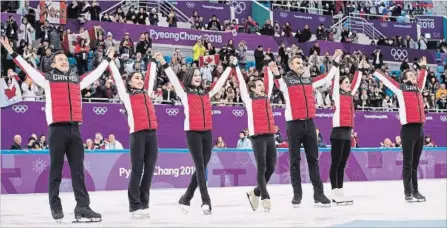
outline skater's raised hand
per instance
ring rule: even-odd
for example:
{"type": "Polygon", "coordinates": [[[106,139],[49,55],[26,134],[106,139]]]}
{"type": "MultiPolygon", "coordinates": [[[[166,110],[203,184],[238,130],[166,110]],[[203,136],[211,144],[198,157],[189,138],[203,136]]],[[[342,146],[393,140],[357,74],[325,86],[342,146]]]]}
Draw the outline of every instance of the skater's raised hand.
{"type": "Polygon", "coordinates": [[[163,65],[166,64],[166,61],[165,61],[162,53],[160,52],[156,52],[154,55],[154,59],[158,61],[163,65]]]}
{"type": "Polygon", "coordinates": [[[6,37],[1,37],[0,41],[2,45],[7,51],[10,54],[14,53],[13,52],[13,50],[11,46],[8,38],[6,37]]]}
{"type": "Polygon", "coordinates": [[[369,66],[365,60],[363,60],[359,63],[358,68],[361,69],[368,68],[369,66]]]}
{"type": "Polygon", "coordinates": [[[333,60],[337,62],[338,64],[339,62],[340,61],[342,56],[343,56],[343,51],[340,49],[336,49],[334,53],[333,60]]]}
{"type": "Polygon", "coordinates": [[[234,56],[230,56],[230,63],[236,66],[238,62],[237,58],[234,56]]]}
{"type": "Polygon", "coordinates": [[[419,66],[427,66],[427,60],[425,56],[424,55],[421,59],[419,64],[421,65],[419,66]]]}
{"type": "Polygon", "coordinates": [[[269,69],[271,70],[274,75],[280,75],[279,70],[275,62],[271,61],[268,65],[269,69]]]}
{"type": "Polygon", "coordinates": [[[115,49],[112,47],[111,46],[108,50],[108,54],[107,54],[109,58],[113,59],[115,54],[115,49]]]}

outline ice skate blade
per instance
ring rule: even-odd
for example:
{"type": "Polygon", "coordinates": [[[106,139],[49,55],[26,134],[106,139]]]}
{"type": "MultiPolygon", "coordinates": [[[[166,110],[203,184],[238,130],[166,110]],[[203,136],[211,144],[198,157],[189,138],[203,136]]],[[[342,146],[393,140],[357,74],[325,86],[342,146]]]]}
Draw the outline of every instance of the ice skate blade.
{"type": "Polygon", "coordinates": [[[248,200],[253,211],[256,211],[257,209],[258,208],[253,205],[251,199],[250,201],[250,197],[249,193],[246,193],[248,200]]]}
{"type": "Polygon", "coordinates": [[[63,224],[64,220],[63,222],[63,219],[55,219],[56,223],[61,224],[63,224]]]}
{"type": "Polygon", "coordinates": [[[212,212],[209,210],[204,210],[202,211],[203,215],[212,215],[212,212]]]}
{"type": "Polygon", "coordinates": [[[264,208],[264,212],[268,213],[268,211],[269,213],[271,209],[269,208],[264,208]]]}
{"type": "Polygon", "coordinates": [[[185,215],[188,214],[190,208],[191,207],[186,205],[180,204],[178,205],[181,210],[185,215]]]}
{"type": "Polygon", "coordinates": [[[413,200],[406,200],[406,202],[411,203],[417,203],[426,202],[426,199],[418,199],[420,200],[416,199],[411,199],[413,200]]]}
{"type": "Polygon", "coordinates": [[[295,208],[300,208],[300,205],[302,204],[292,204],[292,207],[295,208]]]}
{"type": "Polygon", "coordinates": [[[327,208],[331,207],[331,206],[330,202],[329,204],[324,204],[320,202],[315,202],[315,203],[314,207],[327,208]]]}
{"type": "Polygon", "coordinates": [[[74,223],[93,223],[102,222],[102,218],[78,218],[73,221],[71,222],[74,223]]]}

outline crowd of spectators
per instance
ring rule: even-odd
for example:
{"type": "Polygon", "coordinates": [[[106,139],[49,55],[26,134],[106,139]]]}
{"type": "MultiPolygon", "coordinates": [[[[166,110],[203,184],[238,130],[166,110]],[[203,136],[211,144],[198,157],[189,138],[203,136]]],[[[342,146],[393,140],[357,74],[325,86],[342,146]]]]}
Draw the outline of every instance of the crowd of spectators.
{"type": "MultiPolygon", "coordinates": [[[[245,80],[252,80],[262,75],[262,69],[267,60],[276,61],[282,75],[288,71],[288,59],[294,55],[300,55],[305,61],[307,72],[311,77],[326,73],[331,66],[331,59],[332,53],[321,53],[317,42],[308,54],[299,47],[299,43],[309,41],[312,31],[307,27],[295,35],[299,42],[290,46],[282,45],[276,50],[264,49],[261,44],[254,52],[255,66],[246,66],[248,57],[246,42],[235,43],[231,40],[219,50],[214,47],[212,43],[204,38],[198,40],[192,48],[192,53],[183,53],[177,48],[172,56],[167,57],[170,65],[181,80],[189,67],[197,68],[202,72],[203,82],[203,87],[207,88],[210,84],[218,79],[227,65],[230,56],[238,56],[245,80]],[[217,65],[207,64],[199,65],[199,58],[210,55],[219,55],[219,61],[217,65]]],[[[97,40],[95,45],[90,45],[87,40],[80,39],[74,48],[74,52],[68,54],[72,66],[77,68],[80,74],[90,70],[97,66],[103,60],[108,47],[118,47],[117,62],[124,79],[131,71],[145,71],[146,64],[150,61],[152,50],[152,40],[148,32],[141,33],[139,41],[133,41],[127,32],[123,37],[114,37],[112,33],[107,31],[102,31],[97,40]]],[[[21,22],[16,22],[12,16],[4,24],[4,33],[14,42],[16,52],[20,54],[31,64],[43,72],[47,72],[51,69],[50,64],[52,54],[56,51],[62,49],[62,42],[64,35],[71,32],[63,27],[51,25],[47,21],[42,25],[32,17],[33,10],[26,4],[17,11],[25,14],[21,22]],[[40,43],[35,44],[33,39],[28,39],[33,32],[40,43]]],[[[377,108],[390,109],[398,107],[397,99],[384,85],[372,76],[375,69],[380,69],[389,73],[399,81],[399,76],[383,62],[383,57],[378,47],[374,53],[362,53],[360,49],[352,53],[346,53],[340,66],[340,74],[352,77],[360,60],[365,58],[370,64],[370,68],[363,77],[360,90],[354,97],[354,101],[358,110],[372,107],[377,108]]],[[[7,78],[9,84],[14,77],[19,83],[26,100],[36,100],[36,96],[42,96],[44,91],[36,85],[22,71],[17,71],[13,62],[2,48],[2,75],[7,78]]],[[[446,109],[446,98],[447,94],[445,77],[446,71],[438,78],[430,68],[426,88],[423,92],[426,109],[446,109]]],[[[81,92],[84,99],[101,99],[108,102],[117,102],[118,98],[114,83],[107,71],[100,79],[81,92]]],[[[179,102],[173,88],[163,71],[159,69],[152,97],[156,103],[174,103],[179,102]]],[[[219,93],[211,99],[217,106],[234,105],[240,105],[242,102],[236,78],[232,76],[219,93]]],[[[86,1],[77,2],[72,0],[69,5],[68,16],[83,20],[98,19],[99,5],[93,1],[91,5],[86,1]]],[[[118,19],[133,23],[154,24],[155,11],[147,14],[142,7],[139,13],[130,11],[126,14],[118,8],[116,13],[108,16],[110,20],[118,19]]],[[[315,91],[317,107],[329,109],[332,105],[328,89],[331,85],[327,85],[315,91]]],[[[277,30],[271,25],[266,24],[260,31],[264,34],[282,35],[290,29],[277,30]]],[[[284,100],[280,91],[275,86],[272,98],[272,103],[278,105],[284,104],[284,100]]],[[[419,66],[417,58],[410,63],[408,59],[402,62],[401,71],[411,68],[417,70],[419,66]]],[[[221,28],[220,22],[213,16],[206,27],[210,29],[221,28]]],[[[325,27],[319,27],[316,34],[318,38],[325,39],[330,36],[325,32],[325,27]]],[[[397,45],[410,45],[411,41],[398,39],[397,45]]],[[[192,20],[201,22],[200,16],[195,12],[192,20]]],[[[81,28],[80,33],[85,29],[81,28]]]]}

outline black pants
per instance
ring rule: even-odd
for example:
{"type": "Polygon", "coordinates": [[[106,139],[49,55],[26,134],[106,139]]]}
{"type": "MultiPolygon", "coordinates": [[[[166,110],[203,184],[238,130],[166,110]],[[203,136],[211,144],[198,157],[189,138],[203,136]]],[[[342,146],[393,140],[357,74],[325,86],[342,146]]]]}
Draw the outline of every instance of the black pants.
{"type": "Polygon", "coordinates": [[[84,159],[84,148],[82,139],[80,133],[78,123],[57,123],[49,126],[49,137],[48,141],[51,163],[50,167],[49,186],[49,201],[51,209],[56,210],[61,210],[62,208],[61,201],[59,197],[59,189],[61,181],[65,153],[70,167],[72,181],[72,185],[77,205],[76,207],[88,207],[90,203],[88,192],[87,192],[84,180],[84,167],[83,163],[84,159]]]}
{"type": "Polygon", "coordinates": [[[323,192],[323,185],[320,176],[317,141],[316,128],[313,119],[306,120],[296,120],[287,122],[287,133],[289,146],[290,166],[290,173],[292,185],[295,194],[302,194],[300,171],[300,164],[301,158],[300,154],[301,144],[303,144],[305,152],[309,170],[309,175],[315,192],[323,192]]]}
{"type": "Polygon", "coordinates": [[[401,136],[403,156],[403,176],[404,190],[405,194],[413,193],[414,192],[418,192],[418,184],[417,177],[418,167],[423,148],[424,139],[423,126],[422,124],[409,124],[401,126],[401,136]]]}
{"type": "Polygon", "coordinates": [[[186,200],[191,200],[198,185],[200,190],[202,201],[202,203],[210,204],[210,198],[207,187],[205,173],[206,168],[210,160],[212,151],[212,135],[211,131],[187,131],[186,134],[187,145],[192,157],[196,169],[191,178],[191,181],[184,196],[185,196],[186,200]]]}
{"type": "Polygon", "coordinates": [[[332,189],[343,188],[344,173],[347,161],[349,157],[351,150],[351,140],[331,138],[331,164],[329,176],[330,176],[331,185],[332,189]]]}
{"type": "Polygon", "coordinates": [[[252,136],[251,139],[253,150],[255,157],[257,165],[257,180],[258,186],[254,190],[255,196],[261,196],[261,199],[270,199],[269,193],[268,193],[266,185],[274,172],[276,164],[277,158],[277,153],[275,144],[275,140],[274,136],[270,134],[271,135],[264,135],[252,136]]]}
{"type": "Polygon", "coordinates": [[[129,211],[132,212],[141,209],[145,209],[149,207],[150,188],[158,155],[157,132],[146,130],[144,131],[135,132],[130,135],[130,154],[132,166],[128,189],[129,207],[129,211]]]}

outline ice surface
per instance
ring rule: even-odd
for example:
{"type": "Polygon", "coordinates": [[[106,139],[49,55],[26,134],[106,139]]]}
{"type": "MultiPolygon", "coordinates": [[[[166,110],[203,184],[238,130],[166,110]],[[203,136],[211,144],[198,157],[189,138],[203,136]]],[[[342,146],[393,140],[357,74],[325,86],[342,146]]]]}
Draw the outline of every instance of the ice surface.
{"type": "MultiPolygon", "coordinates": [[[[151,220],[135,220],[130,218],[128,211],[127,191],[91,192],[91,208],[103,214],[103,223],[71,224],[75,202],[73,193],[61,193],[66,224],[56,224],[51,217],[47,194],[5,195],[1,195],[1,217],[0,226],[5,227],[146,227],[290,227],[309,226],[329,227],[357,220],[395,220],[399,221],[418,220],[441,220],[446,221],[447,215],[446,187],[447,179],[420,180],[420,191],[428,198],[426,203],[408,203],[404,201],[402,181],[366,182],[345,182],[345,194],[351,196],[355,202],[352,206],[333,206],[329,208],[314,208],[312,186],[308,184],[303,184],[303,203],[300,208],[292,208],[290,201],[292,197],[292,189],[290,185],[267,185],[272,201],[272,210],[266,214],[261,207],[256,212],[252,211],[245,194],[252,188],[244,187],[210,188],[209,190],[213,206],[213,215],[205,216],[200,213],[200,192],[196,191],[189,215],[184,215],[177,206],[177,201],[185,189],[155,189],[151,191],[151,220]]],[[[330,185],[325,183],[326,196],[330,197],[330,185]]]]}

